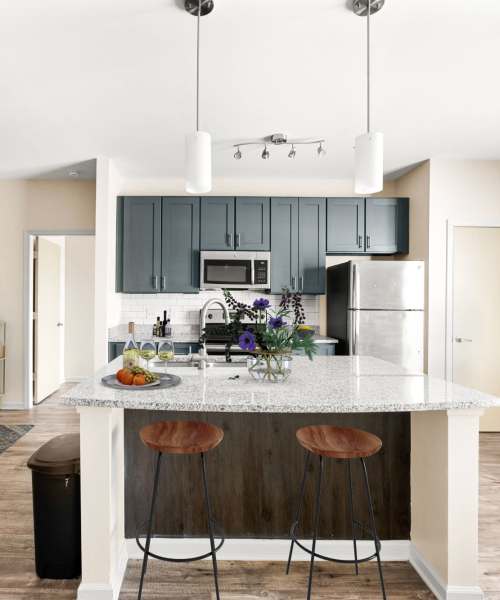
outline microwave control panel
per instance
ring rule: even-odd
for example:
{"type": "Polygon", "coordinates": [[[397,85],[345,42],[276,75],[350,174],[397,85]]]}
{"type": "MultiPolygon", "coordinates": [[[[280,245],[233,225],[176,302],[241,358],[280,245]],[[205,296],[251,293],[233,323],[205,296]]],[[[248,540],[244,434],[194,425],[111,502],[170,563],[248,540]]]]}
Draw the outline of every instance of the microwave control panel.
{"type": "Polygon", "coordinates": [[[268,284],[268,261],[264,260],[254,260],[254,284],[268,284]]]}

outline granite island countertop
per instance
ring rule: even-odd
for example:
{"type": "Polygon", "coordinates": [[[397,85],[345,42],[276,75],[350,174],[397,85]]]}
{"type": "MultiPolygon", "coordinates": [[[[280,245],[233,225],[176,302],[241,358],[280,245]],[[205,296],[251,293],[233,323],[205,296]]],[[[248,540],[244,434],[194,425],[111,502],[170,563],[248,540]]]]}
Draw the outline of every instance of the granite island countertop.
{"type": "Polygon", "coordinates": [[[244,366],[212,367],[201,371],[193,367],[168,366],[167,371],[180,375],[182,382],[176,387],[160,390],[151,389],[136,391],[110,389],[101,384],[101,376],[117,371],[121,366],[121,358],[117,358],[94,376],[71,388],[63,397],[66,404],[75,406],[154,410],[251,413],[357,413],[427,411],[500,407],[500,398],[421,374],[413,374],[391,363],[368,356],[319,356],[311,362],[305,357],[294,357],[291,376],[283,383],[255,382],[244,366]]]}

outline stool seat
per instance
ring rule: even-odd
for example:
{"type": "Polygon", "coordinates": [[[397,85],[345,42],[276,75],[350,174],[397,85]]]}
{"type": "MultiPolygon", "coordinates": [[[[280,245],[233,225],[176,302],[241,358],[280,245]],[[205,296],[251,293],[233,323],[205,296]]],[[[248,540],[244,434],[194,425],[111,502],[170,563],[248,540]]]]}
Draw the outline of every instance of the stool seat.
{"type": "Polygon", "coordinates": [[[194,421],[159,421],[143,427],[140,431],[140,437],[143,443],[154,451],[169,454],[197,454],[206,452],[217,447],[223,439],[224,435],[223,431],[218,427],[207,423],[194,421]]]}
{"type": "Polygon", "coordinates": [[[307,426],[297,430],[296,435],[299,442],[305,449],[317,455],[333,458],[344,459],[365,458],[375,454],[382,448],[382,441],[376,435],[357,429],[323,425],[307,426]]]}

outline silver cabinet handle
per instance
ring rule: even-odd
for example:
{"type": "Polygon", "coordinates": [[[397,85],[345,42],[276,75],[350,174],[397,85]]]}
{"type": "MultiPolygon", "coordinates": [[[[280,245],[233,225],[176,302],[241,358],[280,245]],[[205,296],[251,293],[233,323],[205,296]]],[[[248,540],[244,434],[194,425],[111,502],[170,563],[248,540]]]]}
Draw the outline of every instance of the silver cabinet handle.
{"type": "Polygon", "coordinates": [[[161,283],[163,291],[164,290],[166,290],[167,286],[167,279],[166,275],[163,275],[161,279],[162,283],[161,283]]]}
{"type": "Polygon", "coordinates": [[[159,277],[155,275],[152,278],[153,286],[155,290],[158,290],[159,286],[159,277]]]}
{"type": "Polygon", "coordinates": [[[368,235],[366,238],[366,242],[368,250],[371,246],[371,236],[368,235]]]}
{"type": "Polygon", "coordinates": [[[235,245],[237,249],[240,245],[240,239],[241,237],[239,233],[237,233],[235,237],[235,245]]]}
{"type": "Polygon", "coordinates": [[[226,245],[232,248],[233,245],[232,240],[232,235],[231,233],[227,233],[226,236],[226,245]]]}
{"type": "Polygon", "coordinates": [[[292,276],[291,279],[291,286],[293,291],[295,291],[296,287],[296,276],[292,276]]]}
{"type": "Polygon", "coordinates": [[[302,292],[303,290],[303,276],[300,276],[299,279],[299,291],[302,292]]]}
{"type": "Polygon", "coordinates": [[[474,340],[468,338],[456,337],[455,340],[458,343],[470,343],[474,340]]]}
{"type": "Polygon", "coordinates": [[[360,235],[358,237],[358,247],[361,248],[362,248],[363,244],[363,237],[364,236],[360,235]]]}

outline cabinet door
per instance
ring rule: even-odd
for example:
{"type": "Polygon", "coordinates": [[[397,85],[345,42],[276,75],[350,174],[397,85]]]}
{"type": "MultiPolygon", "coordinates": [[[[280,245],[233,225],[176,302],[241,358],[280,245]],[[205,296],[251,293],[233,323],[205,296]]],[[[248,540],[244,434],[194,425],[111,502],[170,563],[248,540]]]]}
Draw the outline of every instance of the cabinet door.
{"type": "Polygon", "coordinates": [[[327,236],[326,249],[328,253],[357,253],[364,252],[365,246],[365,198],[327,198],[327,236]]]}
{"type": "Polygon", "coordinates": [[[325,294],[326,269],[326,198],[299,198],[299,290],[305,294],[325,294]]]}
{"type": "Polygon", "coordinates": [[[123,351],[125,344],[124,342],[109,342],[108,345],[108,362],[110,362],[119,356],[123,355],[123,351]]]}
{"type": "Polygon", "coordinates": [[[366,252],[370,254],[380,253],[385,254],[401,253],[408,252],[408,199],[403,198],[399,199],[375,198],[366,198],[366,252]]]}
{"type": "Polygon", "coordinates": [[[199,239],[200,235],[199,222],[200,199],[193,197],[169,197],[162,200],[162,243],[161,292],[192,293],[199,291],[199,239]]]}
{"type": "Polygon", "coordinates": [[[234,248],[234,197],[206,197],[201,199],[201,250],[228,250],[234,248]]]}
{"type": "Polygon", "coordinates": [[[161,197],[126,197],[120,199],[121,209],[122,227],[117,246],[117,261],[121,274],[121,291],[131,293],[160,292],[161,242],[161,197]]]}
{"type": "Polygon", "coordinates": [[[271,293],[281,294],[283,288],[288,288],[293,291],[297,290],[298,278],[298,198],[271,198],[271,293]]]}
{"type": "Polygon", "coordinates": [[[263,197],[237,197],[235,203],[235,248],[239,250],[266,251],[270,250],[270,199],[263,197]]]}

